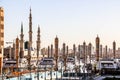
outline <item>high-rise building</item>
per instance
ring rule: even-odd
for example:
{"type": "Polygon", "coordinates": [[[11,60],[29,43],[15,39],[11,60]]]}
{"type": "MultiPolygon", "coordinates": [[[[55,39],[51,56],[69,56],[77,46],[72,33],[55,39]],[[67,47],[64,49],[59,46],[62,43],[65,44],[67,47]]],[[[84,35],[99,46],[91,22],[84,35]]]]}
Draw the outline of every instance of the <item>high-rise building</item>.
{"type": "Polygon", "coordinates": [[[66,53],[67,57],[69,53],[68,50],[68,46],[66,46],[66,53]]]}
{"type": "Polygon", "coordinates": [[[12,53],[14,53],[10,56],[12,56],[14,60],[15,58],[15,43],[13,41],[13,49],[12,53]]]}
{"type": "Polygon", "coordinates": [[[66,55],[67,57],[66,52],[66,46],[64,42],[63,45],[63,57],[65,69],[66,72],[66,57],[67,59],[66,55]]]}
{"type": "Polygon", "coordinates": [[[99,50],[100,40],[98,36],[96,38],[96,61],[99,61],[99,50]]]}
{"type": "Polygon", "coordinates": [[[85,64],[86,62],[86,44],[84,40],[83,45],[83,60],[85,64]]]}
{"type": "Polygon", "coordinates": [[[23,24],[21,24],[21,28],[20,41],[20,58],[23,58],[24,56],[23,43],[24,45],[24,40],[23,36],[24,38],[23,29],[23,24]]]}
{"type": "Polygon", "coordinates": [[[100,45],[100,58],[104,57],[103,56],[102,49],[102,45],[100,45]]]}
{"type": "Polygon", "coordinates": [[[88,53],[90,61],[91,64],[91,58],[92,48],[92,44],[90,42],[88,45],[88,53]]]}
{"type": "Polygon", "coordinates": [[[76,52],[76,47],[74,43],[73,45],[73,52],[74,62],[75,64],[75,60],[76,52]]]}
{"type": "Polygon", "coordinates": [[[108,50],[107,49],[107,44],[105,47],[105,58],[108,58],[108,53],[107,55],[108,50]]]}
{"type": "Polygon", "coordinates": [[[50,57],[50,46],[49,45],[47,50],[48,52],[48,57],[50,57]]]}
{"type": "Polygon", "coordinates": [[[114,40],[113,45],[113,56],[115,60],[116,57],[116,42],[114,40]]]}
{"type": "Polygon", "coordinates": [[[51,43],[51,57],[53,57],[53,45],[51,43]]]}
{"type": "Polygon", "coordinates": [[[80,54],[80,49],[81,51],[80,46],[79,44],[78,46],[78,59],[80,62],[80,57],[81,55],[80,54]]]}
{"type": "Polygon", "coordinates": [[[4,43],[4,10],[1,6],[0,9],[0,74],[2,74],[2,70],[3,60],[3,55],[4,43]]]}
{"type": "Polygon", "coordinates": [[[58,47],[59,41],[57,36],[56,35],[55,42],[55,62],[56,62],[55,66],[55,70],[59,69],[58,68],[58,62],[57,64],[58,60],[58,47]]]}
{"type": "Polygon", "coordinates": [[[15,58],[17,62],[17,68],[18,66],[19,54],[19,38],[17,36],[16,41],[16,45],[15,52],[16,56],[15,54],[16,58],[15,58]]]}

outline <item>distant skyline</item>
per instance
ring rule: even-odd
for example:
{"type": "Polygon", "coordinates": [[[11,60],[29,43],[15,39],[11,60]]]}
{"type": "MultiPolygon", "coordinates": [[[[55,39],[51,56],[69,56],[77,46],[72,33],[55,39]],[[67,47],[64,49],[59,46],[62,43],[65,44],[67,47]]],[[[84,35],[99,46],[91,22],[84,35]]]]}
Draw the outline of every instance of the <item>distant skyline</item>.
{"type": "MultiPolygon", "coordinates": [[[[61,47],[64,42],[65,42],[71,49],[73,44],[76,44],[76,46],[79,44],[83,44],[83,41],[86,41],[87,45],[90,41],[95,47],[95,38],[97,37],[97,33],[100,38],[100,44],[103,44],[103,46],[108,45],[108,47],[112,48],[112,44],[115,39],[118,48],[119,46],[120,48],[120,0],[16,0],[18,1],[12,0],[0,0],[0,6],[4,8],[4,13],[5,20],[4,18],[5,35],[4,33],[5,38],[5,42],[13,41],[18,35],[18,37],[20,36],[21,22],[23,23],[24,33],[24,41],[28,40],[29,22],[29,10],[31,6],[32,12],[32,18],[33,26],[32,24],[33,30],[33,41],[34,47],[36,47],[36,43],[37,37],[36,39],[37,33],[38,25],[40,25],[41,33],[41,48],[46,47],[49,45],[54,44],[54,40],[56,36],[57,35],[59,39],[59,47],[61,47]]],[[[4,44],[6,45],[4,46],[10,46],[8,45],[4,44]]]]}

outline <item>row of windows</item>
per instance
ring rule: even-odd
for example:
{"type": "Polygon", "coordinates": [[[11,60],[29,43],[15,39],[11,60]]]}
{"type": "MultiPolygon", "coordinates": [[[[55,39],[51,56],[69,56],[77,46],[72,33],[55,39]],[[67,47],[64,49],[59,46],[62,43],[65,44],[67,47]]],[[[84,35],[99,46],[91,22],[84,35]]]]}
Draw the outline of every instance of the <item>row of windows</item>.
{"type": "Polygon", "coordinates": [[[4,37],[4,33],[0,33],[0,37],[4,37]]]}
{"type": "Polygon", "coordinates": [[[2,66],[1,61],[2,63],[2,58],[0,58],[0,73],[1,75],[1,70],[2,66]]]}
{"type": "Polygon", "coordinates": [[[3,27],[4,29],[4,24],[0,24],[0,27],[3,27]]]}
{"type": "Polygon", "coordinates": [[[5,30],[1,29],[1,33],[4,33],[4,31],[5,30]]]}
{"type": "Polygon", "coordinates": [[[4,45],[4,41],[1,41],[0,44],[3,45],[4,45]]]}
{"type": "Polygon", "coordinates": [[[3,8],[1,6],[0,8],[0,12],[3,12],[3,8]]]}
{"type": "Polygon", "coordinates": [[[4,38],[2,36],[1,38],[1,43],[3,43],[4,42],[4,38]]]}
{"type": "MultiPolygon", "coordinates": [[[[33,57],[30,59],[37,59],[37,57],[33,57]]],[[[40,58],[39,56],[38,58],[40,58]]]]}
{"type": "Polygon", "coordinates": [[[2,15],[0,18],[1,21],[4,21],[4,17],[2,15]]]}
{"type": "Polygon", "coordinates": [[[44,68],[42,67],[46,68],[44,67],[48,68],[52,67],[52,65],[40,65],[40,67],[44,68]]]}
{"type": "Polygon", "coordinates": [[[4,21],[0,21],[0,23],[3,27],[4,24],[4,21]]]}
{"type": "Polygon", "coordinates": [[[4,16],[4,13],[2,12],[0,12],[0,16],[4,16]]]}
{"type": "Polygon", "coordinates": [[[1,24],[0,27],[2,29],[4,29],[4,24],[1,24]]]}

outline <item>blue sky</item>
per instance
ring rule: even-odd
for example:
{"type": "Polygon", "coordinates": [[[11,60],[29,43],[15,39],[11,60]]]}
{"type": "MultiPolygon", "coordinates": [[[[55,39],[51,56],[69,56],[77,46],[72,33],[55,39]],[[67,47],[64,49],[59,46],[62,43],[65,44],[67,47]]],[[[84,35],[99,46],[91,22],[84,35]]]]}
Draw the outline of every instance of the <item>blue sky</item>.
{"type": "Polygon", "coordinates": [[[24,37],[25,41],[28,40],[28,35],[29,21],[28,16],[29,18],[29,12],[30,6],[32,10],[32,14],[33,20],[32,18],[33,24],[33,43],[35,47],[36,41],[36,36],[38,24],[40,25],[41,31],[41,43],[42,41],[41,47],[46,47],[49,45],[54,43],[54,39],[57,35],[60,41],[60,46],[61,48],[63,41],[71,47],[75,42],[76,45],[81,44],[83,44],[84,39],[88,45],[89,41],[90,42],[94,45],[95,45],[95,39],[97,35],[98,34],[103,45],[109,45],[107,46],[112,47],[112,42],[115,40],[117,42],[117,46],[120,46],[120,0],[0,0],[0,5],[4,8],[5,18],[5,42],[12,41],[18,36],[18,38],[20,34],[21,22],[23,22],[24,28],[24,37]]]}

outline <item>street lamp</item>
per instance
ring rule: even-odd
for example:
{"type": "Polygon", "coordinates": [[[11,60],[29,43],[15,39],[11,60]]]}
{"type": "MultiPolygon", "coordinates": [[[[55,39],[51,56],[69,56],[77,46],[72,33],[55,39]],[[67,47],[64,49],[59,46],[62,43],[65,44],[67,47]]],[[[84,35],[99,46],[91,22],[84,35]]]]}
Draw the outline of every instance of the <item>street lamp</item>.
{"type": "Polygon", "coordinates": [[[70,68],[69,66],[68,74],[69,80],[70,80],[70,68]]]}
{"type": "Polygon", "coordinates": [[[61,80],[62,80],[62,61],[61,63],[61,80]]]}
{"type": "Polygon", "coordinates": [[[79,80],[80,78],[80,66],[81,68],[80,63],[80,59],[81,57],[80,50],[81,52],[80,45],[78,45],[79,57],[78,56],[79,64],[79,80]]]}
{"type": "Polygon", "coordinates": [[[39,64],[37,67],[37,79],[39,80],[39,64]]]}
{"type": "Polygon", "coordinates": [[[46,64],[44,70],[45,68],[45,80],[46,80],[46,64]]]}
{"type": "Polygon", "coordinates": [[[35,67],[37,75],[37,80],[39,80],[39,61],[37,57],[37,61],[36,66],[38,67],[35,67]]]}
{"type": "Polygon", "coordinates": [[[57,69],[56,71],[56,80],[57,80],[57,69]]]}
{"type": "Polygon", "coordinates": [[[51,65],[51,72],[50,70],[51,74],[50,72],[51,76],[51,79],[49,80],[52,80],[52,69],[53,65],[51,65]]]}

